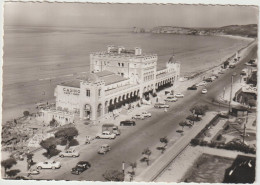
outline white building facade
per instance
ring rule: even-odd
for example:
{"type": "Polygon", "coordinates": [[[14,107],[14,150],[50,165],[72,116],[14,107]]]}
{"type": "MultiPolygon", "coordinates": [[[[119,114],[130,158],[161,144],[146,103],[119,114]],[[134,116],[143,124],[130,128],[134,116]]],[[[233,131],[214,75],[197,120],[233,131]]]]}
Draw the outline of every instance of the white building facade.
{"type": "Polygon", "coordinates": [[[157,70],[157,62],[158,58],[156,54],[142,54],[141,48],[137,48],[130,50],[128,50],[123,47],[108,46],[107,51],[94,53],[90,54],[90,72],[80,76],[76,79],[72,81],[63,83],[58,85],[55,90],[56,102],[56,109],[79,114],[80,118],[94,121],[98,119],[109,112],[121,107],[122,105],[136,101],[150,94],[171,86],[177,81],[180,75],[180,64],[175,61],[173,56],[166,64],[166,68],[162,70],[157,70]]]}

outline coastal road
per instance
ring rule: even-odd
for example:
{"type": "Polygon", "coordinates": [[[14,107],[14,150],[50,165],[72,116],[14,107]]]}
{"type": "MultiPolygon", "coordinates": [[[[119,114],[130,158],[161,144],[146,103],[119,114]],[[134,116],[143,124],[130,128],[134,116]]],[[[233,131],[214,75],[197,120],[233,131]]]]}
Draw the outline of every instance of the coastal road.
{"type": "Polygon", "coordinates": [[[211,109],[218,110],[218,106],[211,105],[211,100],[222,92],[224,87],[227,87],[231,82],[231,76],[235,71],[238,75],[234,79],[234,81],[240,78],[240,71],[244,68],[244,64],[256,55],[256,47],[254,47],[245,58],[241,60],[234,69],[229,69],[216,80],[207,86],[208,92],[207,94],[201,94],[202,86],[196,91],[187,91],[184,93],[185,97],[171,104],[169,111],[164,113],[163,109],[156,109],[152,108],[148,111],[152,113],[152,117],[141,121],[137,121],[137,125],[134,127],[121,127],[123,133],[119,137],[112,141],[104,140],[96,140],[90,145],[80,147],[81,153],[81,157],[74,159],[58,159],[61,161],[62,165],[61,169],[57,170],[42,170],[40,175],[35,178],[39,179],[73,180],[104,181],[102,175],[105,171],[110,169],[121,170],[122,161],[129,162],[133,162],[139,159],[144,148],[148,147],[152,147],[159,144],[159,138],[166,136],[171,137],[175,134],[177,129],[179,129],[179,122],[185,120],[186,117],[192,113],[189,112],[189,108],[196,104],[208,104],[211,109]],[[77,176],[70,173],[71,168],[80,160],[86,160],[90,162],[92,166],[90,169],[77,176]],[[111,146],[112,150],[105,155],[98,155],[97,150],[100,145],[106,143],[107,143],[111,146]]]}

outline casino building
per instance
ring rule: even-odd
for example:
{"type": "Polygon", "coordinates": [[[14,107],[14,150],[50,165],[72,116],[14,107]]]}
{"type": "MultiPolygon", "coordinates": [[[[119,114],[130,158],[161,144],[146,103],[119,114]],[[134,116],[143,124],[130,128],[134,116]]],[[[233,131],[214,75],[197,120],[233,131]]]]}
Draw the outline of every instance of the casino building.
{"type": "Polygon", "coordinates": [[[139,100],[152,93],[162,90],[163,88],[172,86],[179,77],[180,73],[180,64],[175,61],[173,56],[166,64],[166,68],[162,70],[157,70],[157,62],[158,58],[156,54],[143,54],[141,48],[136,47],[135,49],[126,49],[123,47],[108,46],[106,51],[91,53],[90,56],[90,72],[82,74],[74,80],[62,83],[57,86],[54,94],[56,98],[56,109],[60,111],[70,112],[79,115],[80,118],[95,121],[110,112],[121,107],[122,105],[139,100]]]}

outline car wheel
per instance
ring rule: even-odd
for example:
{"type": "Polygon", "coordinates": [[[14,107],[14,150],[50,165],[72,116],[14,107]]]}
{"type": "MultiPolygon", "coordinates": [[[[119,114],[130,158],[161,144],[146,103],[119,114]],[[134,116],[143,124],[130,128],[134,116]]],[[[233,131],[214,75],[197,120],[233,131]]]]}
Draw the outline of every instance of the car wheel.
{"type": "Polygon", "coordinates": [[[52,166],[52,169],[55,170],[56,169],[55,166],[52,166]]]}
{"type": "Polygon", "coordinates": [[[100,139],[100,137],[98,136],[95,138],[100,139]]]}
{"type": "Polygon", "coordinates": [[[37,169],[40,170],[43,168],[40,166],[38,166],[37,169]]]}
{"type": "Polygon", "coordinates": [[[63,156],[65,155],[60,155],[61,158],[65,157],[63,156]]]}

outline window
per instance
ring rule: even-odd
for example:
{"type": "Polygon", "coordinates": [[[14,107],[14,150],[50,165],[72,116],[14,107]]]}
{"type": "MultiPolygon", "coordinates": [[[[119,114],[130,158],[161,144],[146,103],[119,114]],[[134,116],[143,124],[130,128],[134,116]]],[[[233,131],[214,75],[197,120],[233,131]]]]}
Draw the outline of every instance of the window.
{"type": "Polygon", "coordinates": [[[119,68],[120,66],[120,64],[122,63],[118,63],[119,68]]]}
{"type": "Polygon", "coordinates": [[[124,63],[122,63],[122,67],[124,67],[124,63]]]}
{"type": "Polygon", "coordinates": [[[99,89],[98,94],[98,96],[101,96],[101,89],[99,89]]]}
{"type": "Polygon", "coordinates": [[[86,92],[86,96],[90,97],[90,90],[87,89],[86,92]]]}

